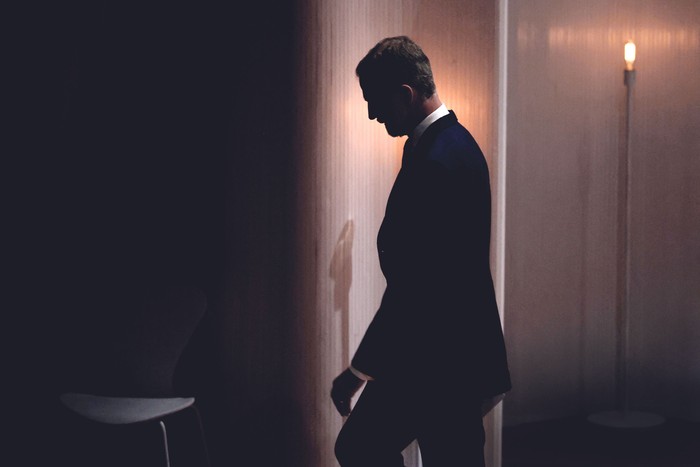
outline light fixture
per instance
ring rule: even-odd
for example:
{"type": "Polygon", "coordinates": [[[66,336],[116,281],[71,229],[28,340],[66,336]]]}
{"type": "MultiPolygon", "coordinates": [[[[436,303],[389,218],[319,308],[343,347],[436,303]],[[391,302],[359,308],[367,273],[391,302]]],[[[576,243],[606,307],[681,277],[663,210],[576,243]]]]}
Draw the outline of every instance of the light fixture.
{"type": "Polygon", "coordinates": [[[634,63],[636,59],[636,46],[634,42],[628,41],[624,46],[624,57],[626,64],[626,70],[630,71],[634,70],[634,63]]]}
{"type": "Polygon", "coordinates": [[[624,72],[624,83],[628,89],[628,104],[629,106],[630,92],[630,87],[634,84],[636,72],[634,68],[634,63],[636,59],[636,47],[635,43],[630,40],[625,43],[624,48],[624,57],[626,64],[624,72]]]}

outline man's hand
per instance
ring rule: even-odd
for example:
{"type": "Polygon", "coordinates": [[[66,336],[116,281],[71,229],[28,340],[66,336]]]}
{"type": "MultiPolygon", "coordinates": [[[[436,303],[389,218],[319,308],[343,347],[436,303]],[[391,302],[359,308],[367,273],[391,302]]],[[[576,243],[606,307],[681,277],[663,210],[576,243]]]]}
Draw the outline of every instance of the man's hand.
{"type": "Polygon", "coordinates": [[[334,379],[331,393],[331,397],[337,409],[341,416],[346,416],[350,414],[351,399],[357,391],[361,388],[364,383],[364,381],[353,374],[351,370],[348,368],[336,378],[334,379]]]}

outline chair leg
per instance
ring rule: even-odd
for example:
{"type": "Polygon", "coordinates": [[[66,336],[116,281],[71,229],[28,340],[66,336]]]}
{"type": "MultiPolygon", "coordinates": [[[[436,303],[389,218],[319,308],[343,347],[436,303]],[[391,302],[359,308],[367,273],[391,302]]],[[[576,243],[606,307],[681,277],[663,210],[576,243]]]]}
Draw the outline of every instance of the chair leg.
{"type": "Polygon", "coordinates": [[[209,455],[206,439],[202,422],[200,412],[194,403],[191,407],[193,408],[198,422],[202,445],[206,463],[206,467],[211,465],[209,455]]]}
{"type": "Polygon", "coordinates": [[[163,434],[164,447],[166,466],[166,467],[170,467],[169,450],[167,432],[165,425],[163,421],[159,422],[161,428],[162,436],[163,434]]]}

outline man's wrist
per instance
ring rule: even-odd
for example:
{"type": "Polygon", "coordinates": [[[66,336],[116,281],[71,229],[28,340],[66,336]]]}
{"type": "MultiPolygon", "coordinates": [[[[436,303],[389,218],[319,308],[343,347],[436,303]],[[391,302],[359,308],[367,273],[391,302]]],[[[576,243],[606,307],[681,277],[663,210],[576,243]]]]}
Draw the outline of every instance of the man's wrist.
{"type": "Polygon", "coordinates": [[[354,375],[358,378],[364,381],[370,381],[374,379],[370,376],[356,369],[351,365],[350,364],[349,369],[352,373],[354,375]]]}

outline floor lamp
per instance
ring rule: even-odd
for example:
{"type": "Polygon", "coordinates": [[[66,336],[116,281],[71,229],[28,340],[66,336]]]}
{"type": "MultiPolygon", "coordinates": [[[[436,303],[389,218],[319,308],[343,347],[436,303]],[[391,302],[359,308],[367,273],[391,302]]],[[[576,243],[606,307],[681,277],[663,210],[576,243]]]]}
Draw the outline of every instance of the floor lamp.
{"type": "Polygon", "coordinates": [[[656,414],[629,410],[629,406],[627,390],[628,382],[627,373],[629,341],[629,327],[630,263],[629,254],[630,232],[630,148],[632,89],[635,83],[636,73],[634,66],[636,55],[636,47],[633,42],[629,41],[625,44],[624,51],[626,66],[624,73],[624,83],[626,87],[626,104],[625,147],[620,156],[620,182],[618,212],[619,221],[618,244],[618,259],[617,316],[616,389],[617,410],[597,413],[590,415],[587,419],[593,423],[610,427],[621,428],[646,428],[662,424],[666,420],[661,416],[656,414]]]}

